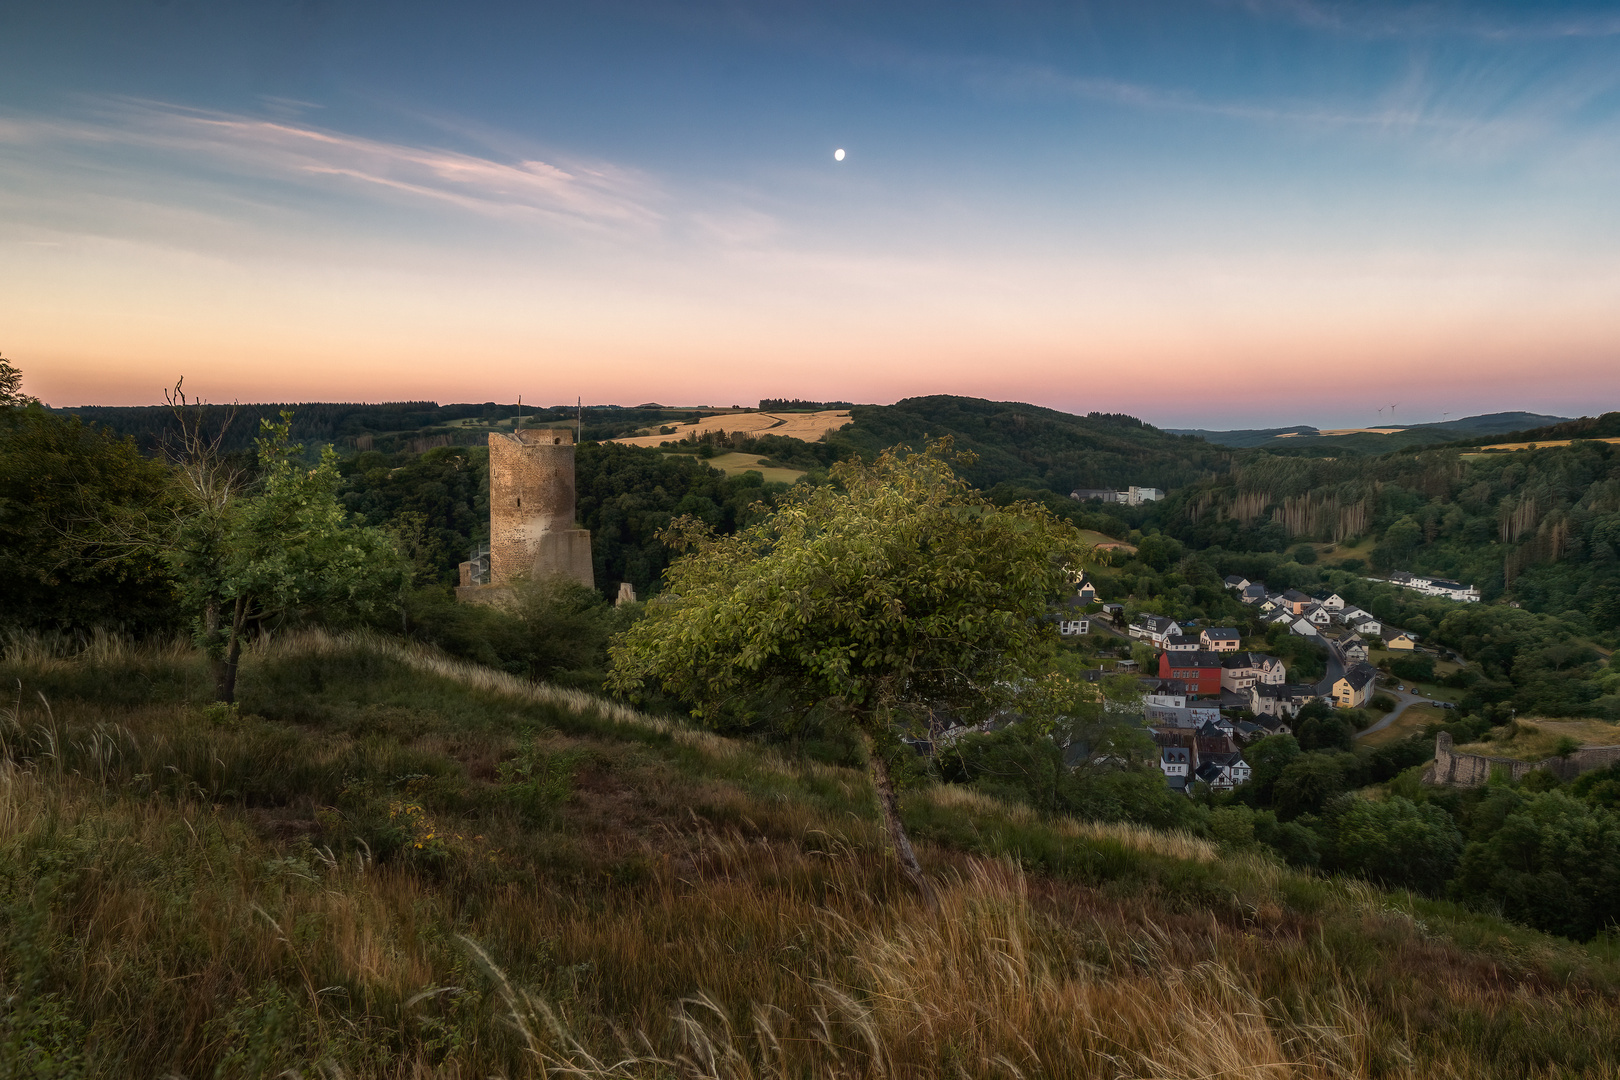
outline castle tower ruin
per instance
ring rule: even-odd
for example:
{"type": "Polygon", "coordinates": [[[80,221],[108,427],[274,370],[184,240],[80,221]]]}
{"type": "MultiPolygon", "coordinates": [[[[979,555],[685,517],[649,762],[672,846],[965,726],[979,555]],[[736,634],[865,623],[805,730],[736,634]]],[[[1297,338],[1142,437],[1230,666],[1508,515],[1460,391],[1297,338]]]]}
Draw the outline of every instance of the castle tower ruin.
{"type": "Polygon", "coordinates": [[[489,569],[487,583],[470,580],[470,563],[463,566],[463,586],[507,586],[523,576],[532,579],[563,577],[594,588],[590,533],[576,526],[575,451],[573,432],[565,428],[520,429],[512,434],[489,434],[490,522],[489,569]]]}

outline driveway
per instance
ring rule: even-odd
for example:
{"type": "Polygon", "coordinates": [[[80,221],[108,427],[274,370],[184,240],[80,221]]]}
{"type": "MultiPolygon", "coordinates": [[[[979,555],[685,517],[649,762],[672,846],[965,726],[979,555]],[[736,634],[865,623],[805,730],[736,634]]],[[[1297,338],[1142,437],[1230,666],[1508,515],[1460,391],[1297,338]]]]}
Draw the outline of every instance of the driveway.
{"type": "Polygon", "coordinates": [[[1409,706],[1432,703],[1430,699],[1411,692],[1400,692],[1390,688],[1382,688],[1378,692],[1388,694],[1398,700],[1397,707],[1382,719],[1365,730],[1357,734],[1355,738],[1361,738],[1382,730],[1394,723],[1409,706]]]}

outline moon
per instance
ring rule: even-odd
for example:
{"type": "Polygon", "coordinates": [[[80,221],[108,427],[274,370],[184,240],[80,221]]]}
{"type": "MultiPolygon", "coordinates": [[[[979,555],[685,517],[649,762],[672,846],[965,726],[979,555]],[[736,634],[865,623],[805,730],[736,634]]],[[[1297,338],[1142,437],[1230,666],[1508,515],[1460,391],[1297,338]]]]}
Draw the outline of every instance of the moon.
{"type": "Polygon", "coordinates": [[[834,157],[835,161],[842,162],[845,157],[845,149],[839,148],[834,151],[834,157]]]}

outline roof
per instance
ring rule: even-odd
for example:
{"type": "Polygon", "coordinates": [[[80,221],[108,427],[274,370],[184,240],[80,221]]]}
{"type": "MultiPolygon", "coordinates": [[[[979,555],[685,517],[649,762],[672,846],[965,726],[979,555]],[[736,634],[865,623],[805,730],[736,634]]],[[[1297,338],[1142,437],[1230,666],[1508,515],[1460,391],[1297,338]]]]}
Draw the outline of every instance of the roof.
{"type": "Polygon", "coordinates": [[[1169,618],[1146,614],[1139,614],[1133,621],[1133,625],[1152,630],[1156,633],[1164,633],[1174,629],[1178,629],[1176,622],[1169,618]]]}
{"type": "Polygon", "coordinates": [[[1446,589],[1459,590],[1463,590],[1469,587],[1458,582],[1445,579],[1431,579],[1430,584],[1435,587],[1446,589]]]}
{"type": "Polygon", "coordinates": [[[1219,669],[1222,667],[1224,657],[1220,654],[1201,651],[1182,652],[1170,658],[1171,667],[1219,669]]]}
{"type": "Polygon", "coordinates": [[[1243,636],[1229,626],[1213,626],[1203,632],[1213,638],[1231,638],[1239,637],[1243,636]]]}
{"type": "Polygon", "coordinates": [[[1383,640],[1387,642],[1403,636],[1411,638],[1413,641],[1417,641],[1417,636],[1396,628],[1384,627],[1381,631],[1380,635],[1383,640]]]}
{"type": "Polygon", "coordinates": [[[1281,662],[1276,658],[1266,654],[1249,651],[1226,654],[1223,664],[1224,668],[1232,670],[1263,666],[1281,662]]]}
{"type": "Polygon", "coordinates": [[[1377,669],[1368,664],[1363,662],[1352,665],[1342,676],[1342,680],[1348,682],[1353,690],[1361,690],[1372,684],[1378,675],[1377,669]]]}
{"type": "Polygon", "coordinates": [[[1282,594],[1282,599],[1291,602],[1296,602],[1307,601],[1311,599],[1308,595],[1296,589],[1290,588],[1282,594]]]}
{"type": "Polygon", "coordinates": [[[1237,575],[1228,575],[1224,580],[1225,585],[1229,587],[1243,587],[1247,585],[1247,579],[1237,575]]]}

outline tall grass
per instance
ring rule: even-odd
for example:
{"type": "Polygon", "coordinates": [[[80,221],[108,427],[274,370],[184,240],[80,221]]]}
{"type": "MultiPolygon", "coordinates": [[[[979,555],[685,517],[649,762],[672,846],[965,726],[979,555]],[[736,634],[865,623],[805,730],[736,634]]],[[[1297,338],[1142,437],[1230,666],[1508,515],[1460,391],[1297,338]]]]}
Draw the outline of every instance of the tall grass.
{"type": "Polygon", "coordinates": [[[867,784],[857,772],[803,762],[572,691],[537,686],[383,639],[312,634],[257,645],[244,672],[241,712],[220,711],[185,688],[196,658],[175,648],[20,649],[0,660],[0,676],[17,680],[0,716],[0,1075],[243,1077],[843,1077],[1612,1077],[1620,1067],[1620,970],[1614,958],[1463,911],[1358,884],[1303,877],[1255,855],[1231,856],[1191,836],[1047,817],[954,787],[914,791],[905,804],[942,897],[937,915],[915,904],[884,853],[867,784]]]}

